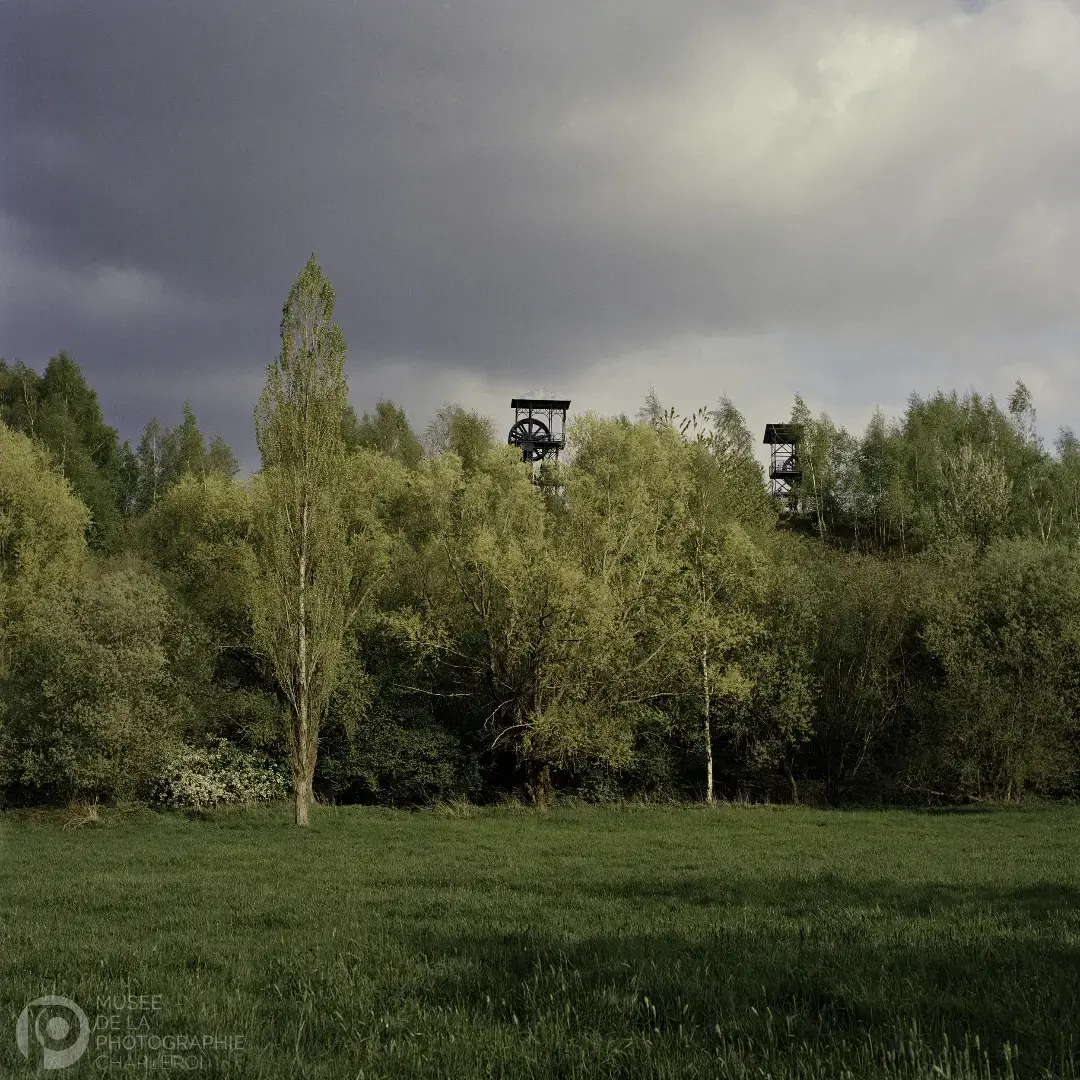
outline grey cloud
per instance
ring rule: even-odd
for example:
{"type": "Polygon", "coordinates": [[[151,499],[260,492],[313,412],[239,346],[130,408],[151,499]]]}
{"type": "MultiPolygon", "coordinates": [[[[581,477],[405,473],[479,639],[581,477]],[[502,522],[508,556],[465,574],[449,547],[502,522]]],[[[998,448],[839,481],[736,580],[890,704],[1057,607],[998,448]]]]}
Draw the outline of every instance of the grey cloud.
{"type": "MultiPolygon", "coordinates": [[[[167,5],[104,0],[91,6],[28,0],[0,11],[5,144],[0,267],[8,297],[1,350],[36,363],[63,346],[74,352],[132,436],[149,411],[176,412],[183,397],[200,398],[245,454],[250,452],[250,398],[274,349],[278,314],[291,278],[313,248],[336,286],[356,384],[391,389],[386,372],[426,371],[437,386],[578,381],[602,408],[616,401],[589,373],[623,370],[647,381],[650,357],[678,357],[651,381],[682,386],[747,384],[748,408],[811,382],[836,389],[835,411],[869,412],[878,369],[884,387],[949,369],[963,382],[1005,379],[1012,349],[1075,333],[1080,290],[1077,109],[1080,105],[1080,12],[1064,0],[934,3],[606,3],[395,0],[305,8],[279,2],[167,5]],[[726,341],[779,341],[768,387],[755,394],[726,341]],[[695,360],[676,345],[689,334],[710,343],[695,360]]],[[[1059,398],[1072,369],[1055,343],[1040,371],[1059,398]]],[[[417,409],[430,407],[410,378],[395,396],[417,409]]]]}

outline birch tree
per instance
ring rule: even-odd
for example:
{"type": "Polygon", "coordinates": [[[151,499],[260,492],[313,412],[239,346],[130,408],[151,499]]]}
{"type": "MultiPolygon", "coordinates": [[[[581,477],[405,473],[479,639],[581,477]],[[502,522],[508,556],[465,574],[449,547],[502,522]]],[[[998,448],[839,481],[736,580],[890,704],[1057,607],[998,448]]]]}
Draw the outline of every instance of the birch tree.
{"type": "Polygon", "coordinates": [[[348,477],[341,421],[348,403],[344,368],[346,344],[340,328],[332,322],[335,292],[312,256],[294,282],[282,311],[280,358],[268,368],[267,383],[256,410],[256,437],[263,465],[258,485],[257,548],[261,572],[253,601],[253,622],[257,647],[268,660],[288,709],[287,735],[294,791],[296,825],[307,825],[319,739],[319,725],[339,671],[351,573],[342,495],[348,477]]]}
{"type": "Polygon", "coordinates": [[[754,459],[741,418],[725,398],[717,411],[700,410],[681,424],[682,437],[691,439],[681,450],[683,471],[680,567],[681,588],[674,594],[677,609],[671,619],[680,630],[672,656],[675,679],[700,715],[706,768],[705,797],[708,804],[714,801],[714,731],[717,709],[748,697],[754,682],[743,655],[762,629],[748,602],[763,573],[763,560],[737,522],[739,508],[755,513],[764,488],[759,471],[734,467],[754,459]],[[700,423],[707,417],[713,421],[713,431],[702,430],[700,423]]]}

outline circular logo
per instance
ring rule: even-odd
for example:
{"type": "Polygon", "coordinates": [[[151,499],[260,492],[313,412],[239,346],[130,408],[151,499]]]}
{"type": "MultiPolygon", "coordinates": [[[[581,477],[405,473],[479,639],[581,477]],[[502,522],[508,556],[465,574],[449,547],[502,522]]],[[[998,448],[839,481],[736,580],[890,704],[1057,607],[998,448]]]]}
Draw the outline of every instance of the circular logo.
{"type": "Polygon", "coordinates": [[[31,1037],[40,1049],[40,1064],[43,1069],[62,1069],[76,1062],[87,1049],[91,1033],[88,1018],[78,1004],[64,996],[46,995],[29,1002],[20,1015],[16,1025],[16,1044],[24,1058],[30,1060],[32,1047],[31,1037]]]}

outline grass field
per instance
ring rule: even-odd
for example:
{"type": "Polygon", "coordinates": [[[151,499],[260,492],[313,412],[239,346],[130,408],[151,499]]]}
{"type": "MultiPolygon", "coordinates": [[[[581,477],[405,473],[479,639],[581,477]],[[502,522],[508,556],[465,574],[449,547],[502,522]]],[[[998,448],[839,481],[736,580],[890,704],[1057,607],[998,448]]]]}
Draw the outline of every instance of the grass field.
{"type": "Polygon", "coordinates": [[[64,830],[54,816],[0,815],[0,1017],[0,1076],[192,1075],[255,1078],[506,1077],[742,1077],[807,1078],[1080,1076],[1080,807],[946,813],[817,811],[792,808],[563,808],[547,813],[497,808],[449,813],[317,807],[309,831],[295,830],[285,809],[221,813],[199,821],[178,815],[104,813],[102,824],[64,830]],[[54,992],[80,1003],[93,1030],[88,1050],[68,1069],[45,1071],[31,1036],[29,1065],[16,1049],[15,1022],[29,999],[54,992]]]}

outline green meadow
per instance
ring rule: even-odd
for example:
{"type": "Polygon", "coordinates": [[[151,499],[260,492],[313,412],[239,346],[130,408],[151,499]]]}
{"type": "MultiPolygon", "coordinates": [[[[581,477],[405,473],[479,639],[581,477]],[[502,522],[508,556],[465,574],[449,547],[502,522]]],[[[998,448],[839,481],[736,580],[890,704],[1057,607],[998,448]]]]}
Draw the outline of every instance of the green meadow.
{"type": "Polygon", "coordinates": [[[546,813],[509,807],[412,812],[317,806],[309,830],[296,830],[286,807],[202,815],[104,811],[99,822],[65,828],[70,811],[0,814],[0,1017],[0,1076],[178,1075],[260,1078],[676,1077],[680,1078],[1075,1077],[1080,1075],[1080,808],[1060,805],[1005,810],[841,812],[784,807],[560,807],[546,813]],[[93,1032],[86,1053],[64,1070],[44,1070],[32,1039],[27,1063],[13,1037],[22,1007],[43,994],[64,995],[84,1009],[93,1032]]]}

